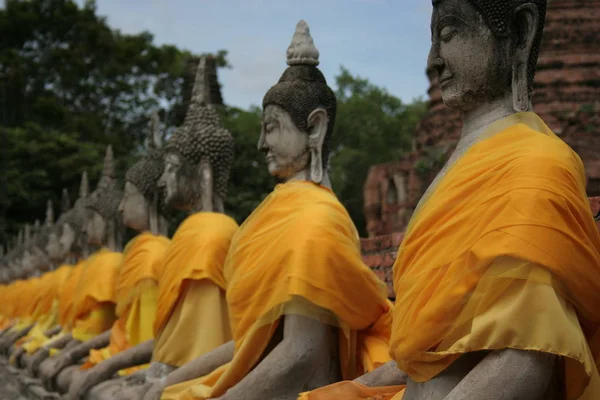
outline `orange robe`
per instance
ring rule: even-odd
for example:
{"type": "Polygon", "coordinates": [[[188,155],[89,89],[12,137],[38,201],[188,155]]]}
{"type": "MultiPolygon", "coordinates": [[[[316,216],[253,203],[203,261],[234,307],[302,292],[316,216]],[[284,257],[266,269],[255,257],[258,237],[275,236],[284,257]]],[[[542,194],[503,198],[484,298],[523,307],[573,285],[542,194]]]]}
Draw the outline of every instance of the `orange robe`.
{"type": "MultiPolygon", "coordinates": [[[[585,175],[581,159],[533,113],[520,113],[492,124],[484,134],[451,168],[414,214],[394,266],[394,287],[397,294],[391,341],[391,353],[401,369],[417,382],[428,381],[443,371],[463,353],[510,348],[546,352],[561,356],[567,400],[600,398],[600,382],[598,374],[600,347],[600,237],[592,216],[585,191],[585,175]]],[[[344,382],[315,391],[309,399],[354,399],[367,397],[349,395],[351,391],[365,386],[344,382]]],[[[402,391],[383,388],[378,394],[381,399],[402,399],[402,391]]]]}
{"type": "Polygon", "coordinates": [[[61,291],[71,272],[72,266],[68,265],[64,265],[43,275],[44,288],[41,294],[41,299],[37,306],[37,311],[38,315],[36,318],[37,323],[31,331],[26,337],[27,343],[23,345],[24,349],[31,354],[41,347],[44,342],[48,339],[45,332],[58,324],[59,309],[58,305],[58,301],[61,291]]]}
{"type": "Polygon", "coordinates": [[[153,361],[179,367],[231,340],[231,331],[225,295],[225,279],[223,275],[223,266],[231,240],[238,227],[236,222],[225,214],[201,212],[190,216],[180,225],[173,238],[165,259],[164,271],[159,286],[158,311],[154,325],[156,338],[153,354],[153,361]]]}
{"type": "Polygon", "coordinates": [[[116,281],[123,256],[121,252],[114,252],[107,249],[101,249],[89,257],[86,261],[77,286],[73,303],[73,319],[72,334],[74,339],[84,342],[110,329],[116,318],[115,314],[116,296],[116,281]]]}
{"type": "MultiPolygon", "coordinates": [[[[168,238],[147,233],[142,233],[130,241],[123,253],[123,262],[119,272],[116,285],[117,319],[112,326],[109,347],[97,350],[91,350],[87,361],[81,369],[88,369],[113,356],[153,338],[153,325],[156,314],[158,282],[162,273],[165,255],[170,242],[168,238]]],[[[126,371],[133,372],[134,368],[126,371]]]]}
{"type": "Polygon", "coordinates": [[[276,187],[273,191],[242,225],[234,237],[226,260],[224,273],[227,284],[227,299],[235,344],[234,360],[204,377],[165,388],[161,399],[204,399],[220,396],[246,376],[259,361],[271,339],[283,315],[300,314],[339,327],[341,369],[345,378],[353,378],[388,361],[388,344],[391,320],[391,305],[388,300],[385,286],[368,267],[362,264],[358,234],[346,210],[330,190],[306,181],[293,181],[276,187]]]}

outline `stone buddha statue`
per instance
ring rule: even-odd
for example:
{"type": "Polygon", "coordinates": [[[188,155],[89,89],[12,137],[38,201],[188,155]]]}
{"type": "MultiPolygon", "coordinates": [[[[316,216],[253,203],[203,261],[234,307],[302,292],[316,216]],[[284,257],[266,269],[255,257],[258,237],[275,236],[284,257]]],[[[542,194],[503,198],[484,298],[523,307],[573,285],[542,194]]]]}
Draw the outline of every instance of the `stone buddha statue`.
{"type": "Polygon", "coordinates": [[[61,216],[57,224],[57,232],[61,251],[60,258],[65,261],[73,264],[80,258],[87,258],[88,254],[88,244],[87,235],[85,231],[87,222],[88,214],[86,206],[89,194],[89,184],[87,174],[84,170],[82,177],[80,186],[79,195],[72,209],[61,216]]]}
{"type": "Polygon", "coordinates": [[[146,142],[146,155],[126,172],[124,196],[119,208],[125,225],[139,232],[149,231],[155,235],[167,236],[168,224],[166,216],[165,190],[158,188],[158,181],[164,170],[164,153],[158,112],[154,112],[151,117],[149,135],[146,142]]]}
{"type": "MultiPolygon", "coordinates": [[[[335,382],[343,376],[355,377],[365,366],[356,355],[370,353],[363,345],[369,326],[377,326],[390,309],[383,284],[361,260],[357,232],[347,212],[331,190],[327,169],[329,164],[329,144],[336,116],[336,98],[317,66],[319,56],[306,22],[300,20],[287,53],[287,68],[276,85],[269,90],[263,100],[262,129],[257,149],[265,154],[270,174],[281,182],[239,228],[232,240],[224,267],[229,315],[232,327],[233,340],[194,360],[168,375],[164,382],[155,383],[145,396],[144,400],[159,399],[296,399],[300,392],[335,382]],[[346,284],[335,287],[335,275],[347,277],[346,284]],[[336,305],[337,300],[346,305],[345,310],[336,305]],[[320,277],[310,275],[319,270],[320,277]]],[[[380,357],[373,356],[374,364],[379,365],[380,357]]]]}
{"type": "MultiPolygon", "coordinates": [[[[13,272],[13,276],[14,280],[26,280],[35,275],[36,271],[33,267],[32,258],[27,250],[32,245],[31,234],[31,225],[26,223],[23,229],[19,231],[17,239],[17,247],[14,256],[10,262],[10,267],[13,272]]],[[[0,353],[7,355],[10,354],[11,347],[15,342],[28,334],[33,325],[26,317],[26,315],[18,315],[20,324],[17,325],[17,329],[4,336],[0,342],[0,353]]]]}
{"type": "Polygon", "coordinates": [[[427,190],[413,215],[394,266],[394,285],[397,296],[390,344],[391,362],[352,383],[341,383],[309,393],[304,399],[356,399],[358,391],[364,396],[410,400],[596,398],[600,396],[596,336],[600,330],[600,313],[596,311],[600,257],[600,239],[586,200],[582,160],[532,112],[531,94],[545,17],[547,0],[434,0],[431,24],[431,46],[427,67],[437,73],[445,105],[462,111],[463,127],[460,141],[445,167],[427,190]],[[582,280],[592,283],[589,288],[578,286],[582,280]]]}
{"type": "MultiPolygon", "coordinates": [[[[106,151],[102,175],[94,191],[84,198],[84,189],[80,194],[85,210],[82,226],[76,227],[84,230],[88,245],[101,248],[88,258],[80,279],[82,283],[78,287],[75,302],[76,314],[82,314],[73,330],[73,340],[79,344],[73,344],[71,349],[45,361],[41,368],[46,389],[57,390],[62,393],[67,393],[74,373],[80,373],[80,365],[91,349],[99,349],[108,345],[110,338],[110,329],[115,319],[115,284],[122,257],[120,252],[122,248],[123,226],[118,209],[124,193],[118,188],[115,173],[112,148],[109,144],[106,151]],[[92,327],[83,327],[87,315],[96,320],[92,327]],[[92,304],[85,299],[89,294],[93,299],[92,304]],[[86,312],[78,311],[78,307],[87,307],[86,312]],[[85,304],[76,304],[84,300],[85,304]]],[[[63,227],[63,237],[71,238],[71,219],[68,219],[63,227]]],[[[75,208],[82,207],[76,203],[75,208]]],[[[75,243],[74,237],[71,243],[75,243]]]]}
{"type": "MultiPolygon", "coordinates": [[[[134,355],[138,357],[148,350],[152,360],[149,368],[125,378],[108,381],[93,388],[89,393],[91,399],[137,398],[142,396],[152,384],[196,357],[228,341],[231,335],[226,314],[225,297],[222,279],[222,266],[231,238],[237,227],[236,222],[224,214],[224,202],[234,150],[234,142],[231,133],[222,127],[215,103],[220,95],[211,90],[217,87],[215,59],[201,56],[190,80],[194,82],[184,123],[164,146],[164,169],[157,186],[163,191],[165,204],[172,208],[187,211],[190,215],[180,225],[174,235],[166,255],[159,287],[157,318],[154,323],[155,341],[134,355]],[[188,336],[184,346],[181,338],[188,336]]],[[[123,202],[124,218],[128,219],[127,205],[123,202]]]]}
{"type": "MultiPolygon", "coordinates": [[[[83,201],[89,193],[88,186],[87,173],[83,172],[80,188],[80,196],[75,207],[71,208],[70,198],[67,190],[63,188],[61,200],[61,213],[57,221],[48,230],[47,241],[44,249],[50,261],[51,265],[58,266],[64,263],[72,263],[81,257],[82,251],[81,241],[77,237],[82,236],[81,232],[85,221],[85,209],[83,201]]],[[[43,346],[31,355],[24,356],[24,362],[31,376],[38,376],[38,366],[49,356],[49,349],[45,346],[43,346]]],[[[67,345],[71,339],[70,335],[65,335],[59,339],[61,340],[51,343],[54,348],[60,349],[67,345]]]]}
{"type": "MultiPolygon", "coordinates": [[[[88,361],[90,368],[85,373],[73,380],[69,390],[69,397],[75,399],[84,398],[90,389],[102,382],[111,379],[118,371],[150,362],[153,346],[152,323],[156,314],[158,283],[169,241],[166,237],[168,229],[164,189],[158,187],[157,183],[164,171],[164,154],[158,113],[154,112],[151,117],[149,133],[146,143],[146,154],[128,170],[125,176],[125,190],[119,209],[124,224],[140,233],[128,243],[124,252],[124,260],[121,273],[117,282],[117,310],[120,310],[119,319],[112,328],[122,333],[113,333],[109,347],[102,352],[95,352],[93,361],[88,361]],[[133,310],[131,306],[141,302],[144,297],[143,310],[133,310]],[[118,340],[124,336],[127,340],[118,340]],[[133,297],[130,293],[137,293],[133,297]]],[[[101,387],[89,394],[93,398],[113,398],[109,393],[105,393],[101,387]]]]}
{"type": "Polygon", "coordinates": [[[63,188],[61,202],[61,213],[58,219],[49,232],[48,237],[48,241],[45,249],[53,265],[59,265],[65,261],[60,242],[60,237],[62,233],[62,227],[67,214],[71,208],[69,195],[67,190],[63,188]]]}
{"type": "Polygon", "coordinates": [[[96,188],[86,200],[85,206],[88,212],[88,216],[85,230],[89,245],[96,246],[105,246],[114,251],[118,251],[122,250],[123,225],[118,209],[123,197],[123,192],[117,188],[117,184],[114,167],[112,146],[109,145],[106,152],[102,176],[96,188]]]}
{"type": "MultiPolygon", "coordinates": [[[[523,0],[508,2],[497,0],[435,0],[431,22],[432,42],[427,64],[428,68],[437,72],[444,102],[447,106],[461,110],[463,114],[463,128],[460,141],[450,159],[423,197],[423,203],[446,174],[451,166],[471,148],[491,124],[513,114],[532,110],[531,95],[546,13],[546,0],[523,0]]],[[[507,349],[495,351],[467,353],[446,370],[428,382],[418,383],[409,377],[405,399],[429,399],[482,398],[493,394],[499,399],[546,399],[559,398],[559,382],[553,379],[557,358],[551,354],[507,349]]]]}
{"type": "Polygon", "coordinates": [[[46,272],[57,266],[53,263],[47,251],[48,242],[50,238],[50,234],[53,230],[54,219],[51,199],[47,202],[46,215],[46,219],[43,226],[39,226],[39,221],[36,221],[34,225],[34,232],[31,243],[26,253],[29,258],[30,268],[40,273],[46,272]]]}
{"type": "Polygon", "coordinates": [[[166,145],[165,150],[165,168],[159,184],[166,192],[166,203],[172,207],[193,213],[199,211],[224,213],[224,201],[232,162],[234,154],[234,142],[231,133],[222,127],[217,111],[211,105],[211,98],[207,57],[201,57],[197,70],[192,95],[184,123],[166,145]]]}

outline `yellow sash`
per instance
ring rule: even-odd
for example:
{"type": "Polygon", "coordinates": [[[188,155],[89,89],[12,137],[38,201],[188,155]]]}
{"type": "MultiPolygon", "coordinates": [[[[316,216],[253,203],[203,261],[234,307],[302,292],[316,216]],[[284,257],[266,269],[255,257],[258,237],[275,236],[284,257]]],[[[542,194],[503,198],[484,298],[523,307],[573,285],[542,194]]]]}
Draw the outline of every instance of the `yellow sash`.
{"type": "Polygon", "coordinates": [[[157,337],[164,327],[174,309],[183,289],[184,280],[197,280],[208,279],[222,289],[225,290],[225,281],[223,275],[223,264],[233,235],[238,228],[237,223],[225,214],[200,212],[187,217],[176,231],[165,258],[165,264],[159,287],[158,310],[154,326],[157,337]]]}
{"type": "Polygon", "coordinates": [[[153,338],[153,327],[157,306],[157,289],[166,251],[170,242],[166,237],[158,236],[148,233],[142,233],[134,238],[126,247],[123,253],[123,262],[120,268],[116,286],[116,298],[117,306],[116,311],[118,318],[112,326],[109,346],[99,350],[91,350],[87,361],[81,369],[87,369],[119,353],[153,338]]]}
{"type": "Polygon", "coordinates": [[[73,337],[78,340],[85,341],[109,329],[115,320],[116,286],[116,280],[123,257],[122,253],[102,249],[90,256],[85,263],[76,290],[73,308],[73,337]]]}

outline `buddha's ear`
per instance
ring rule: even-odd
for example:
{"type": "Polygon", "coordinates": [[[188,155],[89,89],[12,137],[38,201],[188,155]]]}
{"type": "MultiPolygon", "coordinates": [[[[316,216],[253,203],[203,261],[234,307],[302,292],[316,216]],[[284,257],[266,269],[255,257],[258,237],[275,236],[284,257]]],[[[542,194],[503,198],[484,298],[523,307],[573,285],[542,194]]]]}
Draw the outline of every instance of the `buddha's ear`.
{"type": "Polygon", "coordinates": [[[311,155],[309,175],[310,180],[316,183],[321,183],[323,179],[323,169],[322,152],[323,144],[327,133],[328,121],[327,111],[323,108],[318,108],[310,113],[307,120],[309,138],[308,143],[309,150],[311,155]]]}
{"type": "Polygon", "coordinates": [[[528,79],[529,73],[529,60],[535,45],[538,33],[539,19],[539,15],[537,6],[531,3],[527,3],[516,8],[513,17],[512,36],[514,49],[512,73],[513,106],[516,112],[528,111],[530,104],[528,79]]]}

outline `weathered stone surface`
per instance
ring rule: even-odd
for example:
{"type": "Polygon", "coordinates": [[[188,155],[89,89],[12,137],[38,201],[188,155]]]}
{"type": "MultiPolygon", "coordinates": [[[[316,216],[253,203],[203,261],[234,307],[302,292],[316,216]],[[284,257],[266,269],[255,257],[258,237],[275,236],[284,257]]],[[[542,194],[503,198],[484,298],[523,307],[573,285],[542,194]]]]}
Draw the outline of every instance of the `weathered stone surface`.
{"type": "MultiPolygon", "coordinates": [[[[587,191],[589,196],[600,196],[600,53],[597,48],[600,37],[600,0],[556,0],[549,3],[546,26],[539,59],[533,99],[534,109],[550,127],[578,153],[584,162],[588,179],[587,191]]],[[[403,230],[422,194],[443,165],[444,157],[452,152],[460,135],[462,124],[459,112],[443,105],[436,73],[429,74],[430,86],[428,92],[430,99],[427,114],[417,127],[414,150],[402,160],[371,167],[364,189],[364,206],[367,223],[367,231],[370,237],[403,230]],[[393,187],[390,182],[398,182],[399,175],[405,187],[393,187]],[[394,196],[392,192],[407,193],[406,197],[394,196]]]]}
{"type": "MultiPolygon", "coordinates": [[[[381,279],[388,285],[388,295],[390,299],[395,299],[395,294],[393,288],[393,265],[395,261],[399,247],[404,237],[404,232],[399,232],[395,233],[368,238],[361,239],[361,247],[363,258],[363,262],[371,268],[377,275],[381,279]]],[[[597,216],[597,223],[598,229],[600,232],[600,197],[594,197],[589,199],[593,215],[597,216]]]]}

